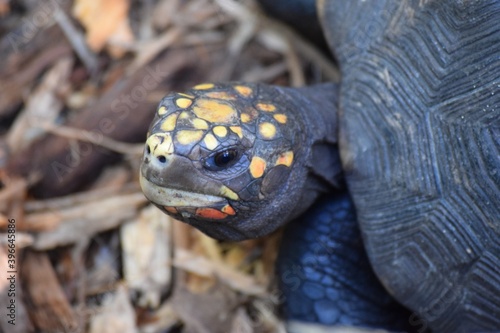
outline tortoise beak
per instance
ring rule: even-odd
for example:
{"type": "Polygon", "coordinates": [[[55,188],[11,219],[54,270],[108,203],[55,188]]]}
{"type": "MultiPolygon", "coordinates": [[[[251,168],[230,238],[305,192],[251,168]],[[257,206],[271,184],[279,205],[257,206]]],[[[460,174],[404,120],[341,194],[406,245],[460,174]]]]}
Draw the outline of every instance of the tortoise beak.
{"type": "Polygon", "coordinates": [[[204,178],[200,171],[196,169],[192,163],[186,157],[170,155],[160,161],[156,162],[145,157],[141,166],[140,179],[140,184],[143,192],[147,198],[165,212],[172,215],[176,218],[181,219],[195,217],[205,220],[221,220],[236,214],[228,199],[237,199],[237,195],[225,186],[213,180],[204,178]]]}
{"type": "Polygon", "coordinates": [[[208,207],[222,204],[228,201],[224,198],[217,196],[178,189],[158,185],[144,177],[141,171],[140,184],[143,192],[148,199],[158,205],[166,207],[208,207]]]}

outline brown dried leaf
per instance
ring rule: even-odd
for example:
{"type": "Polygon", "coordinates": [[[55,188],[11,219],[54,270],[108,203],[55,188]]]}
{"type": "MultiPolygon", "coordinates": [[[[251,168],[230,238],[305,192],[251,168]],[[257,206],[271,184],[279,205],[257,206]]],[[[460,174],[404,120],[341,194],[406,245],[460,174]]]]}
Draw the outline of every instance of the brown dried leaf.
{"type": "Polygon", "coordinates": [[[78,326],[75,313],[71,307],[58,281],[56,274],[47,254],[39,252],[28,251],[25,255],[21,269],[22,274],[21,277],[26,287],[26,293],[27,305],[33,321],[36,327],[40,330],[46,332],[75,330],[78,326]]]}
{"type": "Polygon", "coordinates": [[[93,0],[77,0],[74,5],[73,10],[74,16],[80,21],[87,31],[87,42],[90,48],[97,52],[101,51],[107,43],[112,42],[113,46],[110,50],[110,54],[115,57],[121,57],[125,50],[115,44],[130,44],[134,39],[130,26],[128,18],[129,4],[129,0],[109,0],[105,1],[93,0]]]}

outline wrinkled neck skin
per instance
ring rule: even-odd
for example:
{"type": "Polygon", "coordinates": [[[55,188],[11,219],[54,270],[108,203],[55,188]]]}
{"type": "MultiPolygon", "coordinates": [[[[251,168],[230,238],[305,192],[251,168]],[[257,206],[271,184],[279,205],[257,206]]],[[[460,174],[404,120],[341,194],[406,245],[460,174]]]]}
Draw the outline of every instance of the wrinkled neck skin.
{"type": "Polygon", "coordinates": [[[296,167],[303,170],[301,183],[303,187],[295,189],[299,195],[291,214],[283,224],[296,217],[308,209],[320,194],[329,192],[333,189],[339,189],[343,187],[342,171],[338,147],[338,85],[333,82],[300,88],[280,88],[292,99],[297,107],[297,117],[302,119],[302,129],[304,133],[304,146],[302,159],[296,167]]]}

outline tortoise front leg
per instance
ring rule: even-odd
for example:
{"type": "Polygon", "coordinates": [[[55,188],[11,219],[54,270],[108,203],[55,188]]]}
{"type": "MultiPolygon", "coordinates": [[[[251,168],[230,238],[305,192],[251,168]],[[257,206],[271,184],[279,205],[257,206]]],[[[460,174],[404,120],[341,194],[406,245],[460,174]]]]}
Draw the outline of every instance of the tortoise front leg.
{"type": "Polygon", "coordinates": [[[409,331],[409,324],[410,313],[393,299],[381,285],[371,267],[364,249],[361,235],[356,222],[356,217],[352,201],[346,192],[325,196],[300,218],[290,223],[285,231],[278,261],[278,276],[281,287],[284,314],[287,320],[320,323],[326,325],[335,325],[380,328],[396,331],[400,330],[409,331]]]}

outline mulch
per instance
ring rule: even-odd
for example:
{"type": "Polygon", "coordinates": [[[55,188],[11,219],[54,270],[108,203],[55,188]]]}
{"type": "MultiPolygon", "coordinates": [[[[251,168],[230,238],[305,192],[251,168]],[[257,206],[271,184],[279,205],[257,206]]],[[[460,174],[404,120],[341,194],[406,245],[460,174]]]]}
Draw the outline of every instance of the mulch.
{"type": "Polygon", "coordinates": [[[338,79],[338,73],[328,59],[294,32],[262,14],[253,2],[226,0],[116,0],[102,1],[86,0],[18,1],[0,0],[0,308],[0,326],[3,332],[89,332],[93,333],[166,332],[284,332],[284,325],[279,316],[280,296],[274,275],[274,265],[280,236],[279,232],[263,239],[234,243],[215,241],[187,225],[174,221],[147,202],[138,185],[138,170],[147,129],[160,99],[170,91],[181,91],[202,82],[225,81],[248,81],[293,86],[338,79]],[[15,312],[7,307],[14,303],[15,312]]]}

